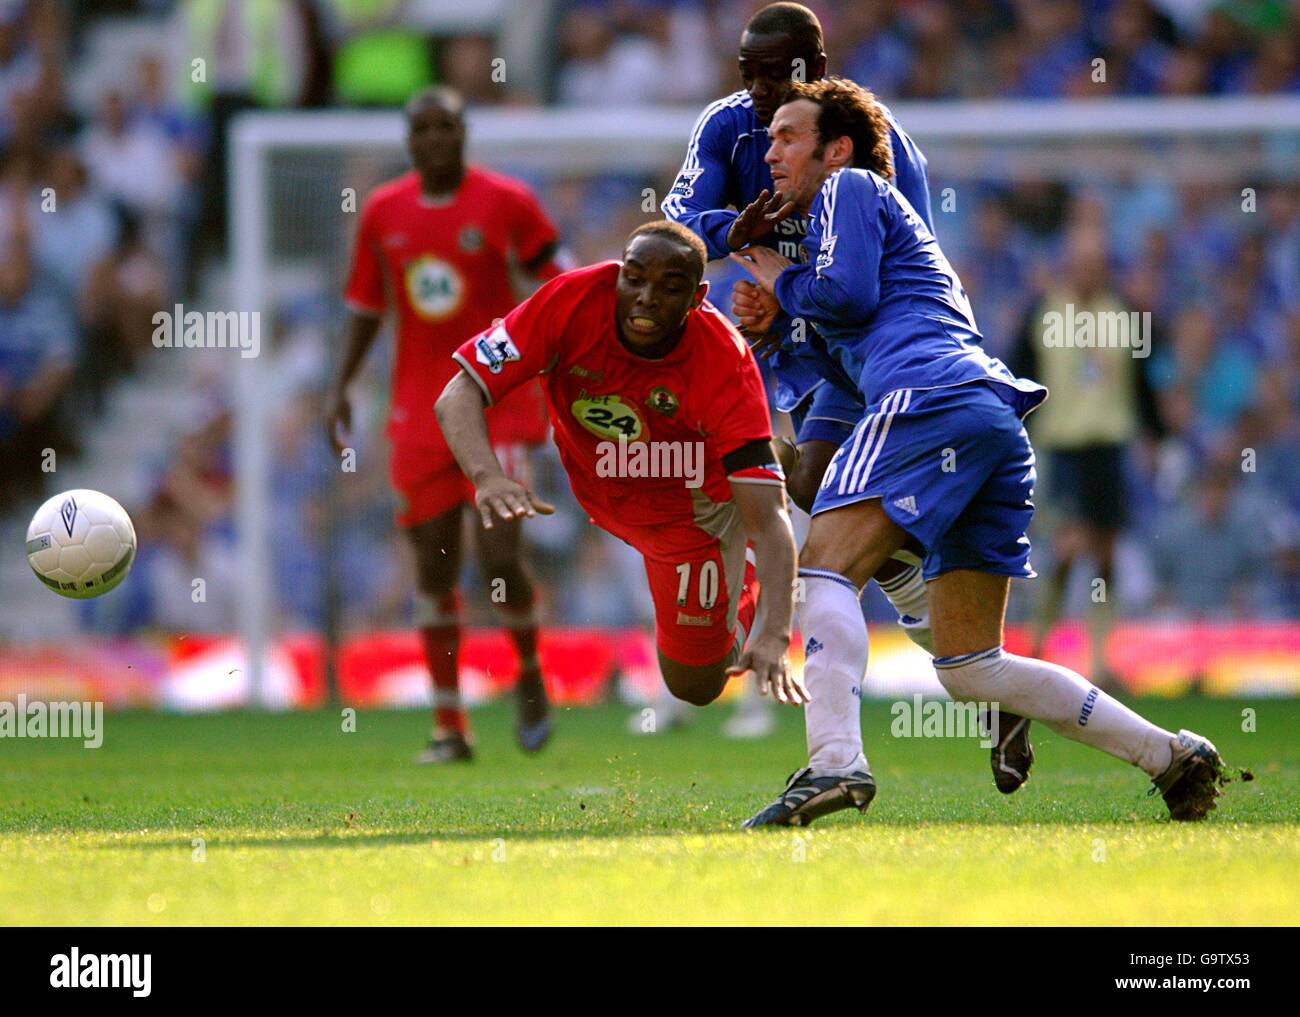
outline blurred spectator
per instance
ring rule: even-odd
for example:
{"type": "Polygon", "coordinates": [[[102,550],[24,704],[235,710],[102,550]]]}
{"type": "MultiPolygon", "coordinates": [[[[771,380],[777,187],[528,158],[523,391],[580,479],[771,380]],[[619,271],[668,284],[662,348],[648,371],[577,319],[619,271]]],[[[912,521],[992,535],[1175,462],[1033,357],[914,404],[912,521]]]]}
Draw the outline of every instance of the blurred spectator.
{"type": "Polygon", "coordinates": [[[1209,72],[1208,61],[1198,52],[1191,49],[1180,49],[1170,54],[1164,66],[1160,87],[1160,94],[1172,97],[1198,95],[1206,92],[1209,72]]]}
{"type": "Polygon", "coordinates": [[[111,258],[102,259],[96,265],[83,299],[83,313],[88,333],[88,352],[93,371],[92,390],[96,390],[118,374],[134,366],[142,354],[151,349],[151,341],[155,326],[154,315],[167,306],[169,292],[167,272],[159,257],[145,245],[136,218],[124,215],[121,239],[111,258]]]}
{"type": "Polygon", "coordinates": [[[45,182],[52,192],[48,196],[33,189],[30,201],[33,232],[33,251],[38,272],[55,287],[58,296],[70,307],[83,306],[94,269],[113,251],[118,235],[118,224],[111,208],[101,193],[90,188],[85,164],[74,145],[64,144],[52,152],[47,163],[45,182]]]}
{"type": "Polygon", "coordinates": [[[617,5],[613,13],[598,5],[583,4],[569,11],[561,22],[559,37],[563,62],[557,77],[557,97],[561,105],[615,108],[659,102],[688,102],[714,97],[716,65],[710,55],[707,25],[699,11],[688,5],[642,4],[635,17],[625,17],[620,25],[617,5]]]}
{"type": "Polygon", "coordinates": [[[308,59],[307,27],[299,5],[278,0],[187,0],[182,6],[187,56],[201,62],[197,70],[188,60],[186,68],[190,105],[209,113],[219,125],[235,109],[254,107],[272,108],[295,105],[301,101],[308,59]]]}
{"type": "Polygon", "coordinates": [[[1148,0],[1118,0],[1105,16],[1105,26],[1103,55],[1106,62],[1106,85],[1116,93],[1124,95],[1153,95],[1159,92],[1168,72],[1170,54],[1167,46],[1154,35],[1154,13],[1148,0]]]}
{"type": "Polygon", "coordinates": [[[1080,5],[1072,0],[1016,0],[1015,6],[1019,22],[1017,45],[1025,56],[1016,90],[1018,97],[1043,98],[1065,95],[1073,82],[1090,80],[1091,62],[1098,55],[1088,44],[1083,32],[1080,5]]]}
{"type": "Polygon", "coordinates": [[[1232,13],[1233,4],[1223,4],[1214,8],[1207,15],[1200,31],[1199,50],[1208,59],[1208,90],[1214,93],[1238,92],[1243,90],[1247,80],[1251,59],[1249,35],[1245,27],[1232,13]]]}
{"type": "Polygon", "coordinates": [[[835,26],[834,44],[844,56],[836,72],[864,84],[883,97],[899,95],[912,74],[915,57],[894,12],[894,4],[885,0],[860,0],[846,6],[835,26]]]}
{"type": "Polygon", "coordinates": [[[658,69],[658,60],[652,44],[642,39],[618,40],[610,23],[595,8],[583,7],[570,12],[561,23],[559,38],[564,63],[558,75],[557,96],[561,105],[596,106],[605,102],[615,107],[648,103],[652,99],[654,82],[658,69]]]}
{"type": "Polygon", "coordinates": [[[121,92],[111,91],[105,96],[96,120],[86,132],[81,143],[85,165],[96,188],[140,223],[145,242],[172,267],[180,263],[183,246],[180,222],[183,180],[179,156],[163,133],[146,120],[132,120],[128,117],[125,99],[121,92]]]}
{"type": "Polygon", "coordinates": [[[457,91],[470,105],[490,105],[504,102],[508,95],[504,82],[493,80],[493,62],[498,56],[491,36],[467,36],[451,39],[443,49],[440,67],[443,82],[457,91]]]}
{"type": "Polygon", "coordinates": [[[973,302],[980,309],[977,319],[989,353],[1004,359],[1009,357],[1025,312],[1024,303],[1029,280],[1029,268],[1023,240],[1010,218],[1005,197],[998,195],[984,199],[977,208],[968,242],[962,246],[959,261],[959,275],[973,302]]]}
{"type": "MultiPolygon", "coordinates": [[[[283,615],[278,623],[287,629],[318,628],[323,624],[325,559],[330,547],[327,497],[332,476],[338,469],[337,461],[315,425],[322,396],[317,391],[305,390],[286,400],[278,400],[270,444],[273,453],[271,499],[277,510],[272,513],[271,541],[277,604],[283,615]]],[[[373,584],[375,576],[364,574],[348,577],[348,584],[373,584]]]]}
{"type": "Polygon", "coordinates": [[[133,118],[144,121],[165,137],[177,148],[182,175],[188,179],[196,179],[207,140],[205,124],[202,118],[192,111],[186,110],[181,103],[168,93],[162,57],[154,53],[145,53],[138,62],[136,88],[130,103],[130,114],[133,118]]]}
{"type": "Polygon", "coordinates": [[[1236,234],[1243,226],[1239,215],[1231,216],[1224,211],[1221,191],[1206,181],[1186,182],[1178,188],[1177,218],[1169,230],[1169,249],[1171,253],[1171,278],[1176,281],[1180,303],[1187,303],[1215,290],[1226,266],[1232,264],[1237,241],[1236,234]]]}
{"type": "Polygon", "coordinates": [[[236,629],[238,600],[241,587],[238,558],[218,539],[204,530],[202,517],[164,494],[136,516],[141,548],[133,569],[132,585],[144,592],[136,625],[171,634],[228,633],[236,629]],[[202,580],[201,597],[195,581],[202,580]]]}
{"type": "Polygon", "coordinates": [[[1295,410],[1295,403],[1288,397],[1285,377],[1270,373],[1261,381],[1259,403],[1243,420],[1240,436],[1240,446],[1245,457],[1247,449],[1252,453],[1253,477],[1264,492],[1279,495],[1279,505],[1285,505],[1287,510],[1300,520],[1300,417],[1295,410]]]}
{"type": "Polygon", "coordinates": [[[129,102],[129,114],[133,121],[142,122],[167,141],[178,179],[175,207],[174,259],[168,259],[173,292],[182,287],[193,288],[192,259],[196,229],[202,212],[201,187],[206,168],[205,155],[211,140],[204,120],[168,94],[162,60],[157,54],[148,53],[138,63],[136,89],[129,102]]]}
{"type": "Polygon", "coordinates": [[[1260,588],[1272,548],[1269,538],[1271,529],[1258,504],[1240,491],[1241,468],[1231,460],[1219,460],[1190,484],[1182,501],[1160,522],[1151,545],[1159,586],[1157,605],[1163,611],[1177,610],[1198,617],[1246,617],[1262,608],[1260,588]]]}
{"type": "Polygon", "coordinates": [[[932,2],[919,5],[913,12],[912,32],[916,53],[907,84],[899,94],[918,99],[945,99],[978,92],[982,88],[981,79],[986,77],[986,59],[981,56],[983,46],[968,28],[964,33],[957,6],[932,2]]]}
{"type": "Polygon", "coordinates": [[[1285,312],[1300,312],[1300,184],[1292,183],[1288,185],[1280,184],[1270,188],[1264,196],[1263,215],[1270,228],[1261,241],[1264,251],[1265,271],[1269,284],[1279,301],[1280,309],[1285,312]]]}
{"type": "Polygon", "coordinates": [[[6,140],[12,129],[11,119],[14,97],[18,95],[29,95],[35,91],[39,83],[41,70],[39,56],[22,33],[22,10],[11,3],[0,9],[0,140],[6,140]]]}
{"type": "Polygon", "coordinates": [[[1069,233],[1064,277],[1045,294],[1026,320],[1017,361],[1020,371],[1047,386],[1052,395],[1028,422],[1047,480],[1048,498],[1042,501],[1057,510],[1061,518],[1052,539],[1055,565],[1042,590],[1034,653],[1040,656],[1046,638],[1060,616],[1070,573],[1077,559],[1086,556],[1094,563],[1096,587],[1089,598],[1093,677],[1106,675],[1103,651],[1114,613],[1115,581],[1112,573],[1117,537],[1127,521],[1129,501],[1125,488],[1126,458],[1144,420],[1149,396],[1142,370],[1152,337],[1141,316],[1131,310],[1110,282],[1105,234],[1094,224],[1084,221],[1069,233]]]}
{"type": "Polygon", "coordinates": [[[400,107],[412,94],[434,82],[433,65],[429,41],[421,30],[409,23],[410,0],[325,0],[335,38],[333,62],[335,99],[347,105],[400,107]]]}
{"type": "Polygon", "coordinates": [[[62,304],[52,295],[39,291],[34,284],[32,260],[26,234],[20,230],[12,236],[0,262],[0,463],[4,463],[5,481],[0,486],[0,505],[40,494],[43,449],[60,446],[61,431],[56,416],[60,400],[72,379],[77,352],[74,323],[62,304]]]}
{"type": "Polygon", "coordinates": [[[1244,237],[1238,248],[1234,265],[1220,280],[1218,298],[1219,331],[1225,343],[1241,349],[1257,362],[1275,360],[1281,351],[1282,335],[1277,320],[1281,297],[1274,293],[1264,273],[1263,248],[1259,237],[1244,237]]]}
{"type": "Polygon", "coordinates": [[[299,104],[306,92],[310,63],[309,25],[299,4],[274,0],[189,0],[180,8],[185,36],[187,104],[210,119],[212,142],[204,185],[203,238],[213,250],[222,250],[225,234],[227,149],[229,125],[238,112],[258,108],[277,108],[299,104]]]}
{"type": "Polygon", "coordinates": [[[26,118],[30,124],[53,121],[57,117],[63,97],[62,82],[65,31],[61,7],[53,0],[32,0],[25,2],[9,0],[0,7],[0,145],[10,141],[20,128],[19,121],[26,118]]]}
{"type": "Polygon", "coordinates": [[[1255,394],[1258,372],[1256,359],[1245,347],[1222,342],[1216,318],[1208,308],[1194,306],[1183,311],[1173,324],[1172,349],[1157,349],[1152,358],[1151,375],[1168,417],[1176,423],[1174,430],[1207,448],[1219,441],[1248,408],[1255,394]]]}

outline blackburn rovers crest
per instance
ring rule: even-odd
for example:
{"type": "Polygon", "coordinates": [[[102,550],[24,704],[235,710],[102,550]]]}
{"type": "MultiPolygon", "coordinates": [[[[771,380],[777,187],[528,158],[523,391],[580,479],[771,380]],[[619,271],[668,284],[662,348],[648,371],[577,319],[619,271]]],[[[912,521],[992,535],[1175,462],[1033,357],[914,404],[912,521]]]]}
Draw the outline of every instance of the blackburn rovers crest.
{"type": "Polygon", "coordinates": [[[676,396],[665,386],[657,386],[651,390],[647,401],[650,408],[670,417],[676,413],[679,407],[679,402],[676,396]]]}

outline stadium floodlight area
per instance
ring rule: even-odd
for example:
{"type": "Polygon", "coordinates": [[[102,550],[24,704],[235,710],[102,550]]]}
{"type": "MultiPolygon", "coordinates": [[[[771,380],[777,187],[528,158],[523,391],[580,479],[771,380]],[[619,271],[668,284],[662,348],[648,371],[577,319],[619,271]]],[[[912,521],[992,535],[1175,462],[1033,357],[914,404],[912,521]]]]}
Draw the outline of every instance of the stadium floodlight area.
{"type": "MultiPolygon", "coordinates": [[[[892,109],[928,156],[937,232],[944,242],[945,214],[962,215],[966,185],[1050,181],[1083,188],[1154,180],[1165,186],[1203,184],[1257,188],[1300,179],[1300,98],[1246,98],[899,104],[892,109]]],[[[247,113],[235,123],[229,164],[231,309],[262,312],[264,337],[271,333],[285,302],[303,288],[328,295],[338,306],[352,232],[368,189],[405,168],[403,120],[398,112],[247,113]]],[[[603,216],[614,238],[627,231],[617,228],[653,217],[680,161],[698,111],[674,109],[586,110],[487,110],[470,112],[469,158],[518,175],[569,198],[594,181],[603,181],[597,203],[550,209],[558,220],[597,228],[603,216]]],[[[275,378],[274,358],[231,358],[241,590],[239,628],[254,689],[266,693],[267,651],[280,626],[272,567],[273,545],[308,522],[274,519],[271,420],[283,379],[275,378]]],[[[579,257],[614,257],[618,247],[590,250],[566,234],[566,241],[579,257]]],[[[336,332],[323,339],[337,347],[336,332]]],[[[337,623],[328,609],[326,627],[337,623]]]]}

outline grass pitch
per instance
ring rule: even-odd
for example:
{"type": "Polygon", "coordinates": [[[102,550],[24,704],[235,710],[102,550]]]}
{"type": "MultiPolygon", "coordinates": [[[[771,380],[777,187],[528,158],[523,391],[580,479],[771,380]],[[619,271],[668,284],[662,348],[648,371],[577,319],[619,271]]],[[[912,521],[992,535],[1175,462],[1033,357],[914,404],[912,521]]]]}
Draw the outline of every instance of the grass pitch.
{"type": "Polygon", "coordinates": [[[985,751],[972,740],[892,738],[888,704],[865,704],[864,732],[880,791],[868,814],[841,813],[802,831],[742,833],[737,824],[772,797],[803,757],[802,717],[784,708],[778,733],[759,742],[731,743],[718,734],[726,708],[698,711],[689,730],[638,738],[625,733],[626,707],[560,711],[556,741],[539,757],[524,757],[513,745],[506,705],[474,712],[480,759],[467,767],[417,768],[409,762],[428,731],[424,713],[361,712],[349,734],[337,714],[173,716],[109,714],[100,750],[65,741],[0,740],[0,924],[233,924],[436,923],[1295,924],[1300,910],[1300,701],[1146,701],[1139,708],[1168,728],[1190,727],[1214,739],[1230,764],[1250,767],[1256,780],[1230,784],[1208,823],[1173,825],[1141,773],[1038,727],[1034,779],[1009,800],[994,791],[985,751]],[[1255,732],[1242,731],[1246,709],[1255,711],[1255,732]]]}

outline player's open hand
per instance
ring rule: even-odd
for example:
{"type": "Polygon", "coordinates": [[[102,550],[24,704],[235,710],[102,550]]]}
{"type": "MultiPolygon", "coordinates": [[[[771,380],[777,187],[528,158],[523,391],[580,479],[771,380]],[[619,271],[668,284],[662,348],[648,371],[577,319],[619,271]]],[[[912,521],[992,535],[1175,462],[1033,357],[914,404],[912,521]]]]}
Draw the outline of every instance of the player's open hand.
{"type": "Polygon", "coordinates": [[[791,260],[768,248],[760,247],[750,247],[740,252],[731,254],[730,258],[746,269],[761,289],[774,297],[776,280],[785,269],[794,264],[791,260]]]}
{"type": "Polygon", "coordinates": [[[779,191],[773,195],[765,188],[735,219],[729,229],[726,237],[728,246],[733,251],[738,251],[765,235],[778,223],[789,217],[796,210],[793,201],[786,201],[779,191]]]}
{"type": "Polygon", "coordinates": [[[729,676],[741,675],[753,671],[761,695],[771,695],[782,704],[801,705],[808,703],[811,697],[798,677],[790,671],[787,658],[789,638],[755,636],[747,645],[736,664],[726,670],[729,676]]]}
{"type": "Polygon", "coordinates": [[[475,501],[484,529],[491,529],[494,524],[494,516],[506,521],[531,517],[537,514],[549,515],[554,513],[554,507],[538,498],[523,485],[502,474],[481,482],[476,488],[475,501]]]}

